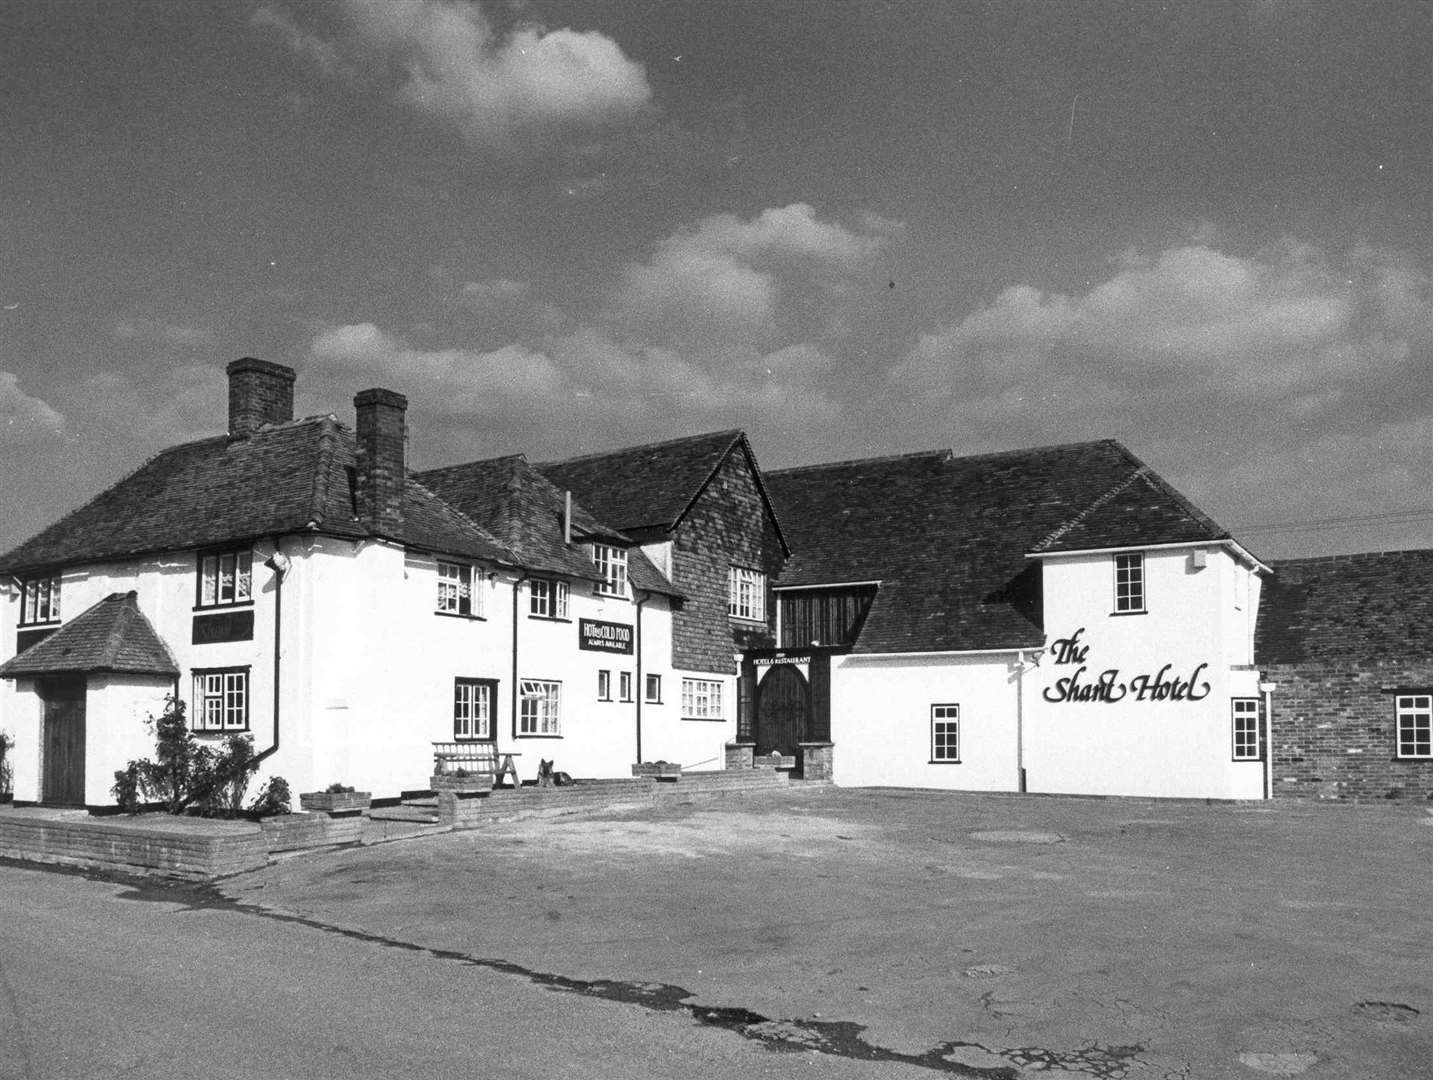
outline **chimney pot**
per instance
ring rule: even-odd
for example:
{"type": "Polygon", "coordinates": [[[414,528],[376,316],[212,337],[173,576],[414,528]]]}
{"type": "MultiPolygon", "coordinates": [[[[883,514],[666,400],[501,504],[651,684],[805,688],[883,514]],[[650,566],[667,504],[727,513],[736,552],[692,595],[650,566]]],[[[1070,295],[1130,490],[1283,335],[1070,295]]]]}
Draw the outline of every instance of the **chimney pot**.
{"type": "Polygon", "coordinates": [[[295,371],[287,366],[250,357],[245,357],[229,363],[226,368],[229,384],[228,432],[231,439],[247,438],[264,425],[286,423],[293,420],[295,371]]]}

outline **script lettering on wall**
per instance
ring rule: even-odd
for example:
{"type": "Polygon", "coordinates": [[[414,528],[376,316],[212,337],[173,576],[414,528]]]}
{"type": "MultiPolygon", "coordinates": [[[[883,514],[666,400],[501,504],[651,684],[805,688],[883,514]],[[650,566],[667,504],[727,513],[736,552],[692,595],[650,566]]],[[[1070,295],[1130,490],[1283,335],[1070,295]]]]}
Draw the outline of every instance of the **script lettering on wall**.
{"type": "Polygon", "coordinates": [[[583,650],[632,654],[634,650],[633,629],[631,625],[582,618],[579,622],[579,648],[583,650]]]}
{"type": "Polygon", "coordinates": [[[1187,676],[1174,673],[1174,663],[1165,663],[1155,674],[1141,673],[1126,677],[1117,666],[1092,673],[1086,662],[1090,647],[1081,641],[1085,628],[1081,627],[1068,637],[1051,643],[1052,664],[1058,667],[1075,667],[1075,671],[1060,676],[1042,692],[1043,699],[1052,703],[1118,703],[1128,698],[1134,702],[1199,701],[1209,695],[1212,686],[1201,678],[1208,666],[1207,662],[1198,663],[1187,676]]]}

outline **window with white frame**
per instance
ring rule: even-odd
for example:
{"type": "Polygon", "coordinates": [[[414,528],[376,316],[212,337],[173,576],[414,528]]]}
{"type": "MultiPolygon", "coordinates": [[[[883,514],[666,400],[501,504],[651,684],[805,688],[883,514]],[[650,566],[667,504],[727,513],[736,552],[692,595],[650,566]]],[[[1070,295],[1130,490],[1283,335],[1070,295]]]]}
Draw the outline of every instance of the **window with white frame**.
{"type": "Polygon", "coordinates": [[[529,613],[532,618],[567,619],[569,607],[569,586],[567,582],[551,579],[535,578],[530,581],[529,613]]]}
{"type": "Polygon", "coordinates": [[[630,702],[634,700],[633,693],[633,677],[631,672],[627,671],[619,672],[619,699],[624,702],[630,702]]]}
{"type": "Polygon", "coordinates": [[[198,559],[198,607],[232,605],[251,602],[252,596],[252,553],[249,549],[224,552],[213,552],[201,554],[198,559]]]}
{"type": "Polygon", "coordinates": [[[603,580],[597,584],[595,590],[598,594],[625,597],[628,591],[628,554],[625,549],[609,545],[596,544],[592,545],[592,556],[594,564],[603,580]]]}
{"type": "Polygon", "coordinates": [[[1141,613],[1146,610],[1144,557],[1141,552],[1115,554],[1114,556],[1115,578],[1115,613],[1141,613]]]}
{"type": "Polygon", "coordinates": [[[611,688],[611,670],[603,669],[597,672],[598,679],[597,688],[597,696],[599,701],[611,701],[612,697],[611,688]]]}
{"type": "Polygon", "coordinates": [[[58,575],[27,579],[22,582],[22,599],[19,624],[25,626],[60,622],[60,602],[61,580],[58,575]]]}
{"type": "Polygon", "coordinates": [[[760,571],[732,565],[729,569],[729,615],[734,618],[755,621],[765,621],[766,575],[760,571]]]}
{"type": "Polygon", "coordinates": [[[645,677],[645,701],[649,703],[661,703],[661,676],[654,674],[647,674],[645,677]]]}
{"type": "Polygon", "coordinates": [[[1259,702],[1257,698],[1233,698],[1232,703],[1232,758],[1236,761],[1246,761],[1261,760],[1259,720],[1259,702]]]}
{"type": "Polygon", "coordinates": [[[960,763],[959,704],[945,703],[931,705],[931,762],[936,763],[960,763]]]}
{"type": "Polygon", "coordinates": [[[438,583],[436,611],[443,614],[470,616],[481,616],[483,612],[482,574],[476,567],[466,564],[438,561],[438,583]]]}
{"type": "Polygon", "coordinates": [[[194,684],[191,726],[196,732],[235,732],[248,730],[249,668],[199,670],[194,672],[194,684]]]}
{"type": "Polygon", "coordinates": [[[723,683],[718,680],[709,680],[685,678],[682,680],[681,703],[681,715],[683,719],[698,720],[723,720],[723,683]]]}
{"type": "Polygon", "coordinates": [[[1415,694],[1398,694],[1396,698],[1397,756],[1401,758],[1433,758],[1433,694],[1419,693],[1415,694]]]}
{"type": "Polygon", "coordinates": [[[492,680],[456,677],[454,681],[454,738],[458,740],[489,740],[493,738],[492,717],[496,683],[492,680]]]}
{"type": "Polygon", "coordinates": [[[561,682],[548,680],[523,679],[520,684],[520,706],[518,734],[524,736],[560,736],[560,726],[561,682]]]}

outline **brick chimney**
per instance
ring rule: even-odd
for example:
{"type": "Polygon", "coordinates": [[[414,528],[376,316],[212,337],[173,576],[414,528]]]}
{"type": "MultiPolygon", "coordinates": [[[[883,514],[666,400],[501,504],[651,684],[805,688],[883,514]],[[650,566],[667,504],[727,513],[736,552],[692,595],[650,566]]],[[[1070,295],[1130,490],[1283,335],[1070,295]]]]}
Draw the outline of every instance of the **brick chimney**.
{"type": "Polygon", "coordinates": [[[376,388],[363,391],[355,396],[356,422],[355,498],[359,520],[370,530],[381,535],[391,535],[403,522],[403,498],[406,482],[406,397],[393,391],[376,388]]]}
{"type": "Polygon", "coordinates": [[[229,383],[229,411],[228,430],[231,439],[246,438],[264,425],[286,423],[293,420],[293,389],[296,375],[294,370],[286,366],[246,356],[230,363],[226,367],[229,383]]]}

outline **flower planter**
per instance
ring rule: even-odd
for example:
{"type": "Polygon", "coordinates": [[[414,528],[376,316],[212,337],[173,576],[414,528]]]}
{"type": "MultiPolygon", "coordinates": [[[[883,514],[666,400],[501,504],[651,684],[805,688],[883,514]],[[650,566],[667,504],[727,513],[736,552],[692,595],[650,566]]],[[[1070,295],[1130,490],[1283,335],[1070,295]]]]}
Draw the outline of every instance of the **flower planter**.
{"type": "Polygon", "coordinates": [[[761,755],[754,758],[754,767],[762,767],[780,770],[793,770],[796,766],[796,755],[783,755],[777,752],[766,755],[761,755]]]}
{"type": "Polygon", "coordinates": [[[371,792],[353,792],[312,792],[300,794],[300,805],[304,811],[334,813],[356,813],[371,808],[371,792]]]}
{"type": "Polygon", "coordinates": [[[682,772],[682,766],[677,763],[661,761],[632,764],[633,777],[648,777],[662,781],[674,781],[679,780],[682,772]]]}
{"type": "Polygon", "coordinates": [[[458,794],[491,793],[497,776],[491,772],[484,773],[470,773],[462,777],[453,773],[433,774],[430,778],[432,789],[436,792],[450,791],[458,794]]]}

